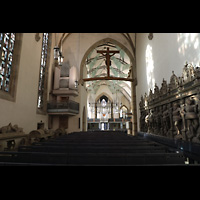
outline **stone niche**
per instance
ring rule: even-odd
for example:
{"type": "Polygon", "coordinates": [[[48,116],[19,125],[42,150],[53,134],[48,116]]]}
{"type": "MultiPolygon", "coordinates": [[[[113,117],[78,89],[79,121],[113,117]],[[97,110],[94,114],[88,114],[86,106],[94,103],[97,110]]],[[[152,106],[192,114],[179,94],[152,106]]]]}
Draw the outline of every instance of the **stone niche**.
{"type": "Polygon", "coordinates": [[[144,96],[141,96],[141,100],[139,104],[140,108],[140,131],[163,136],[171,138],[180,139],[192,142],[200,143],[200,67],[194,67],[193,65],[186,62],[180,77],[176,76],[172,70],[172,73],[169,84],[164,79],[160,88],[155,83],[154,91],[150,90],[148,96],[145,92],[144,96]]]}

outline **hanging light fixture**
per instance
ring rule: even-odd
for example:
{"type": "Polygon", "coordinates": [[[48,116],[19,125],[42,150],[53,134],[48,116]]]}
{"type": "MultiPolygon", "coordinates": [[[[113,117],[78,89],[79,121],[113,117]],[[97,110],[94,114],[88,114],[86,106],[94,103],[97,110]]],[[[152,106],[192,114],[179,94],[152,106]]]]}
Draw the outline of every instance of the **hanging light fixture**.
{"type": "Polygon", "coordinates": [[[75,87],[77,90],[78,86],[78,81],[76,79],[75,83],[75,87]]]}
{"type": "Polygon", "coordinates": [[[60,52],[59,54],[60,50],[58,46],[55,46],[54,49],[54,59],[57,60],[58,60],[58,58],[60,54],[60,52]]]}
{"type": "Polygon", "coordinates": [[[62,66],[63,61],[64,57],[65,56],[63,56],[61,51],[59,51],[58,62],[59,66],[62,66]]]}

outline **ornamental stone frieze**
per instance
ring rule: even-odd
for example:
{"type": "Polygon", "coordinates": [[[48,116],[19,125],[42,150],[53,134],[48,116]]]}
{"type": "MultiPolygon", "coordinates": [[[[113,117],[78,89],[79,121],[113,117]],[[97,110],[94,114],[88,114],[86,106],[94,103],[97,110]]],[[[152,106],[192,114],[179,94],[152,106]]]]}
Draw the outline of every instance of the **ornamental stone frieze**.
{"type": "Polygon", "coordinates": [[[140,108],[140,131],[165,136],[171,138],[182,139],[188,141],[200,143],[200,67],[194,67],[193,65],[186,62],[183,69],[181,76],[178,77],[173,70],[168,84],[164,78],[160,88],[155,84],[154,90],[150,89],[148,96],[145,92],[144,96],[141,96],[141,100],[139,104],[140,108]]]}

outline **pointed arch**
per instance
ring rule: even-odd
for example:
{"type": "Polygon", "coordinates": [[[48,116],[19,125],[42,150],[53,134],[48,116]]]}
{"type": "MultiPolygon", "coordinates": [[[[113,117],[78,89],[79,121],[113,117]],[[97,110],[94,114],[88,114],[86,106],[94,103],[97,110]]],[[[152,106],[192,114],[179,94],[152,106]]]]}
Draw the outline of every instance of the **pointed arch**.
{"type": "Polygon", "coordinates": [[[99,45],[104,44],[102,43],[107,43],[109,42],[114,44],[118,46],[127,54],[130,59],[131,63],[131,69],[133,72],[133,79],[137,78],[136,77],[136,69],[135,60],[131,52],[122,44],[116,40],[115,40],[111,38],[106,38],[101,40],[100,40],[92,45],[85,53],[81,61],[80,68],[80,76],[79,83],[83,85],[84,83],[83,79],[84,77],[84,68],[86,67],[85,62],[90,52],[94,49],[99,45]]]}
{"type": "Polygon", "coordinates": [[[102,93],[98,95],[95,99],[95,104],[100,98],[101,97],[105,95],[107,98],[108,96],[108,98],[112,104],[113,100],[111,97],[111,96],[104,92],[102,92],[102,93]]]}
{"type": "Polygon", "coordinates": [[[135,135],[137,134],[137,111],[136,94],[137,76],[136,68],[136,64],[135,55],[134,55],[121,43],[111,38],[107,38],[100,40],[89,47],[82,58],[80,66],[80,71],[79,84],[84,85],[84,79],[83,81],[84,76],[84,72],[86,75],[86,60],[91,51],[96,48],[96,47],[105,43],[112,43],[118,46],[126,53],[129,58],[131,63],[130,64],[129,75],[136,81],[132,82],[131,83],[131,98],[132,124],[132,134],[135,135]]]}

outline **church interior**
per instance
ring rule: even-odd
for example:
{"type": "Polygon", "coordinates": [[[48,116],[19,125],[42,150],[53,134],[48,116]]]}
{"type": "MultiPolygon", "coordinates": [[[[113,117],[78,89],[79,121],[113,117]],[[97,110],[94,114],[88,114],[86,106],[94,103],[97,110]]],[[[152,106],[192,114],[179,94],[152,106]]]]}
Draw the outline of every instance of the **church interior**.
{"type": "Polygon", "coordinates": [[[0,106],[1,110],[0,121],[0,165],[22,165],[27,158],[29,165],[49,164],[68,165],[85,165],[83,157],[88,161],[89,165],[139,165],[184,165],[189,164],[196,165],[200,163],[200,56],[200,33],[194,33],[0,33],[0,106]],[[46,156],[49,149],[60,150],[58,157],[46,156]],[[73,150],[72,154],[76,154],[61,163],[57,160],[64,160],[64,150],[68,153],[73,150]],[[84,151],[89,154],[99,152],[99,157],[85,157],[84,151]],[[43,157],[38,160],[33,155],[40,150],[43,157]],[[33,158],[29,159],[25,152],[32,152],[33,158]],[[53,139],[56,145],[59,141],[58,146],[49,147],[53,139]],[[106,150],[113,151],[104,158],[106,150]],[[105,146],[100,146],[102,142],[106,142],[105,146]],[[96,145],[90,143],[94,140],[96,145]],[[7,157],[13,157],[12,161],[7,157]],[[71,141],[75,146],[71,146],[71,141]],[[100,149],[105,149],[101,153],[100,149]],[[19,157],[15,161],[14,157],[19,157]]]}

